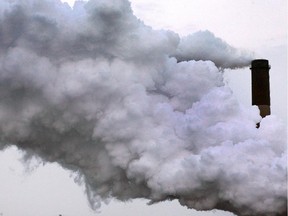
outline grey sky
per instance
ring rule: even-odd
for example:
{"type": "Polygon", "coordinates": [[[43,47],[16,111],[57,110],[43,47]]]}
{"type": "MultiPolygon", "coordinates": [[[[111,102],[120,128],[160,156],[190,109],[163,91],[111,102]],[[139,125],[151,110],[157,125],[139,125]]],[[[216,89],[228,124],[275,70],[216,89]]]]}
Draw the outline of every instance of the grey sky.
{"type": "MultiPolygon", "coordinates": [[[[157,29],[163,28],[172,30],[183,36],[195,31],[207,29],[233,46],[254,52],[256,58],[266,58],[270,60],[271,67],[271,91],[272,113],[287,123],[287,2],[283,0],[264,0],[260,1],[254,0],[233,1],[227,0],[194,0],[171,0],[167,1],[137,0],[131,0],[136,15],[147,24],[157,29]]],[[[1,178],[0,191],[0,213],[13,216],[24,215],[30,216],[39,215],[47,216],[60,214],[64,216],[95,215],[90,209],[83,193],[83,188],[74,183],[73,178],[69,177],[70,173],[64,170],[55,164],[41,166],[31,172],[25,173],[25,168],[16,159],[20,157],[18,151],[13,148],[0,153],[0,174],[1,178]]],[[[162,215],[171,216],[178,215],[185,216],[191,215],[195,216],[232,215],[228,213],[218,212],[201,213],[189,210],[175,202],[169,203],[162,203],[151,206],[146,206],[146,202],[138,200],[133,202],[121,203],[112,201],[108,206],[104,205],[99,216],[123,215],[127,216],[138,215],[145,216],[162,215]]],[[[235,93],[240,102],[245,106],[250,106],[250,72],[249,68],[225,71],[227,82],[235,93]]]]}

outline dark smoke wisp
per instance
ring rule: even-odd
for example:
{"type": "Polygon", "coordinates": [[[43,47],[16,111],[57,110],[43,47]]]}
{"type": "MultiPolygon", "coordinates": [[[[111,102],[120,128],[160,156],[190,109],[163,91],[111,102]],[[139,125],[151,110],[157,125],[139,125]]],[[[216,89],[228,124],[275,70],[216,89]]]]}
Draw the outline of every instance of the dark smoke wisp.
{"type": "Polygon", "coordinates": [[[217,67],[239,67],[247,64],[248,57],[237,52],[208,32],[201,32],[189,37],[208,37],[209,41],[203,48],[197,46],[191,55],[182,47],[186,42],[173,32],[157,31],[145,25],[133,15],[129,2],[125,0],[94,0],[87,3],[78,3],[72,10],[66,5],[57,0],[5,0],[0,2],[0,136],[2,148],[10,143],[32,155],[38,155],[45,161],[58,163],[64,167],[81,173],[84,177],[89,200],[95,208],[100,204],[100,200],[115,198],[122,200],[137,198],[145,198],[153,202],[174,198],[179,200],[182,205],[201,210],[219,209],[230,210],[239,215],[263,215],[274,216],[285,211],[287,199],[286,192],[286,150],[285,129],[276,117],[270,116],[262,120],[260,129],[254,128],[260,117],[256,107],[244,108],[237,101],[229,88],[224,84],[222,74],[217,67]],[[177,63],[175,53],[179,56],[188,56],[188,61],[177,63]],[[218,54],[206,57],[205,54],[214,53],[216,49],[218,54]]]}

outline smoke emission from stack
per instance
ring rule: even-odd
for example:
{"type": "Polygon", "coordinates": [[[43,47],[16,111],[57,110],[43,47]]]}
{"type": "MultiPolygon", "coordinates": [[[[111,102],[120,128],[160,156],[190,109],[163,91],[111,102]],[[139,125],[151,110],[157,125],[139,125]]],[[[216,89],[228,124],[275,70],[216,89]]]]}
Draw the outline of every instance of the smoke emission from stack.
{"type": "Polygon", "coordinates": [[[239,50],[233,47],[232,47],[220,38],[215,37],[214,33],[207,31],[200,31],[180,39],[180,42],[174,55],[178,61],[188,61],[192,59],[195,60],[209,60],[214,62],[217,67],[222,68],[239,68],[247,66],[250,62],[253,57],[253,55],[247,51],[239,50]]]}
{"type": "Polygon", "coordinates": [[[262,215],[273,216],[285,213],[287,200],[286,176],[286,151],[285,128],[275,116],[268,116],[262,119],[260,128],[256,130],[255,125],[261,119],[257,107],[245,108],[238,103],[229,87],[224,84],[223,75],[219,68],[234,68],[248,66],[251,60],[251,55],[233,48],[209,32],[199,32],[182,39],[175,33],[167,31],[156,31],[145,25],[133,15],[129,2],[125,0],[92,0],[85,4],[78,1],[73,10],[58,0],[5,0],[0,2],[0,119],[1,149],[14,144],[28,156],[36,155],[48,162],[56,162],[64,167],[79,173],[84,178],[88,198],[93,208],[101,207],[101,200],[116,198],[123,201],[135,198],[144,198],[156,203],[163,200],[178,199],[181,204],[193,209],[204,210],[219,209],[231,211],[239,215],[262,215]],[[203,46],[197,46],[199,40],[203,46]]]}

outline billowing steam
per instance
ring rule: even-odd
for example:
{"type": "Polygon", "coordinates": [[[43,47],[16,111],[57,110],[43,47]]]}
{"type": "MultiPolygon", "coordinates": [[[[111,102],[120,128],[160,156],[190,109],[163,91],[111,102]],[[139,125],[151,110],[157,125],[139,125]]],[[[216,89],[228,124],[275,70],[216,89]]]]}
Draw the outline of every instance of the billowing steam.
{"type": "Polygon", "coordinates": [[[217,67],[239,67],[247,65],[250,57],[240,53],[209,32],[200,32],[183,39],[173,32],[156,31],[145,25],[134,16],[127,0],[92,0],[86,4],[82,3],[76,4],[73,10],[58,0],[5,0],[0,2],[0,136],[2,148],[12,144],[32,155],[38,155],[46,161],[57,162],[64,167],[78,172],[84,177],[88,196],[92,206],[96,208],[101,200],[112,197],[122,200],[137,198],[146,198],[152,203],[169,199],[178,199],[182,205],[201,210],[218,209],[229,210],[239,215],[261,215],[274,216],[285,211],[287,199],[286,194],[286,162],[285,131],[278,119],[272,116],[263,119],[260,128],[256,129],[255,125],[260,119],[259,113],[256,107],[244,108],[237,102],[230,89],[224,84],[222,74],[217,67]]]}
{"type": "Polygon", "coordinates": [[[195,60],[210,60],[214,62],[217,67],[222,68],[234,68],[247,66],[251,61],[252,55],[247,52],[238,50],[236,48],[232,47],[228,44],[219,38],[216,38],[212,33],[208,31],[203,31],[205,32],[200,31],[200,32],[195,33],[186,37],[182,38],[174,56],[176,57],[178,61],[188,61],[192,59],[195,60]]]}

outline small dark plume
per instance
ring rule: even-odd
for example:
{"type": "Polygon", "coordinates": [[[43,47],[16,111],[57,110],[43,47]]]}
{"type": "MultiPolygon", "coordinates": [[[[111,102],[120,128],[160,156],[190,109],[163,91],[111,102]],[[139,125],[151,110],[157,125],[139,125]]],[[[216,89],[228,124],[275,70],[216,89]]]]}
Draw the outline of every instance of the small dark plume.
{"type": "Polygon", "coordinates": [[[63,167],[74,171],[83,177],[89,202],[92,208],[98,208],[105,199],[115,198],[123,201],[136,198],[144,198],[154,203],[164,200],[177,199],[182,205],[199,210],[224,209],[242,216],[276,216],[285,212],[287,200],[286,129],[276,117],[269,116],[262,119],[260,128],[256,130],[255,125],[261,119],[257,107],[243,107],[237,101],[229,87],[225,85],[220,68],[246,66],[251,56],[236,50],[209,32],[200,32],[182,39],[175,33],[166,31],[155,31],[134,16],[128,0],[92,0],[87,3],[78,2],[73,9],[57,0],[5,0],[0,3],[0,149],[13,144],[24,151],[27,157],[37,155],[47,162],[57,162],[63,167]]]}

